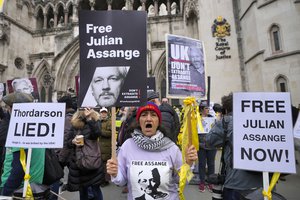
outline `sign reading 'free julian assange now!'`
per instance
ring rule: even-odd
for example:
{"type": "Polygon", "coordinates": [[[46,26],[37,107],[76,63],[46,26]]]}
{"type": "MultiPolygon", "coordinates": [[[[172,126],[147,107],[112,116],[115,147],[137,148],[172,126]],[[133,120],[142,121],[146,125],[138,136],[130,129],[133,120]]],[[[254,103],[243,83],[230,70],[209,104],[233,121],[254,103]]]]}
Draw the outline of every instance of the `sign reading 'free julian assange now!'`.
{"type": "Polygon", "coordinates": [[[79,102],[80,107],[98,107],[129,106],[137,106],[146,101],[147,78],[146,55],[146,25],[147,13],[143,11],[125,11],[114,10],[110,11],[80,11],[79,16],[80,63],[79,102]]]}
{"type": "Polygon", "coordinates": [[[15,103],[13,105],[7,138],[5,147],[14,147],[37,148],[62,148],[63,146],[64,129],[65,113],[65,103],[15,103]]]}
{"type": "Polygon", "coordinates": [[[294,149],[293,133],[291,113],[291,108],[290,93],[270,92],[263,93],[263,92],[252,93],[233,93],[233,145],[234,153],[233,166],[234,168],[258,171],[271,172],[292,173],[296,172],[295,164],[294,149]]]}

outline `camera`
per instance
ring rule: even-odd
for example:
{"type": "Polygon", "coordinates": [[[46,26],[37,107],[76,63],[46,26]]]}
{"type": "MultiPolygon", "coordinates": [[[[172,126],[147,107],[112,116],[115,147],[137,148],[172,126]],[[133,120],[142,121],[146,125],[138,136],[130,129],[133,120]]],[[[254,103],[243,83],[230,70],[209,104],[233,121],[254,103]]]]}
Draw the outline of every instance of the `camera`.
{"type": "Polygon", "coordinates": [[[223,199],[223,185],[225,181],[225,175],[223,174],[219,174],[213,174],[209,175],[208,179],[207,180],[208,183],[213,184],[212,191],[212,200],[219,200],[223,199]]]}
{"type": "Polygon", "coordinates": [[[223,186],[222,184],[216,185],[213,184],[212,191],[212,200],[219,200],[223,199],[223,186]]]}

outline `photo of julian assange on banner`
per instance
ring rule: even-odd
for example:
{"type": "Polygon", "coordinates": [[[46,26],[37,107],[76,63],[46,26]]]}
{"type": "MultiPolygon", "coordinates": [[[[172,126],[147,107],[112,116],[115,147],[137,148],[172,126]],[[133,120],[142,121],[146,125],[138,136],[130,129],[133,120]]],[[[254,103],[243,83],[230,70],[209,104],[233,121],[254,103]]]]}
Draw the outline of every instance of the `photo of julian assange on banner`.
{"type": "Polygon", "coordinates": [[[146,101],[147,76],[146,59],[146,21],[147,17],[146,12],[134,11],[115,11],[80,11],[79,16],[80,59],[79,103],[79,107],[106,107],[137,106],[146,101]]]}
{"type": "Polygon", "coordinates": [[[166,64],[167,80],[167,97],[178,98],[184,98],[188,96],[200,97],[204,97],[206,93],[206,87],[204,50],[204,46],[202,41],[197,40],[190,38],[179,36],[167,34],[166,37],[166,44],[167,60],[166,64]]]}
{"type": "Polygon", "coordinates": [[[34,97],[34,102],[39,102],[39,92],[36,78],[17,77],[11,80],[7,80],[7,85],[8,91],[9,93],[18,92],[30,94],[34,97]]]}

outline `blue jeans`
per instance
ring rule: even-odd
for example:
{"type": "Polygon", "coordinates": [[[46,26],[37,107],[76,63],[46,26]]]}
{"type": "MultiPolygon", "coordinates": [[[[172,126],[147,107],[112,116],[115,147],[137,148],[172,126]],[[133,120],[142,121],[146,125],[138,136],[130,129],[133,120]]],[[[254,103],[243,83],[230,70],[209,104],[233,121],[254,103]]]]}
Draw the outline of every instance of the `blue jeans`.
{"type": "Polygon", "coordinates": [[[80,192],[80,200],[86,200],[90,199],[87,197],[89,196],[88,193],[88,188],[90,187],[92,190],[94,197],[93,199],[96,200],[103,200],[102,192],[100,188],[100,185],[93,185],[91,186],[82,188],[79,192],[80,192]]]}
{"type": "Polygon", "coordinates": [[[200,182],[205,182],[205,176],[206,166],[207,164],[208,171],[208,175],[216,173],[215,172],[215,160],[216,150],[206,150],[208,149],[199,148],[198,155],[199,163],[198,167],[199,171],[199,174],[200,182]]]}

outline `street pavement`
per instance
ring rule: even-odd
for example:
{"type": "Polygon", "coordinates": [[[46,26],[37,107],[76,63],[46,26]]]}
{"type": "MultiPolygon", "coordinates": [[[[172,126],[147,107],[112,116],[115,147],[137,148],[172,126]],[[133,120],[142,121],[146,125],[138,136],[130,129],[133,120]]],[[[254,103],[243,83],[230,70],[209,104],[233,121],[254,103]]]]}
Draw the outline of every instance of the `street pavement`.
{"type": "MultiPolygon", "coordinates": [[[[298,164],[297,167],[297,174],[293,174],[286,176],[286,180],[284,181],[279,180],[277,185],[276,186],[276,192],[280,194],[286,198],[288,200],[299,200],[300,198],[300,168],[298,164]]],[[[211,200],[212,198],[212,193],[211,193],[207,190],[203,193],[200,192],[197,185],[187,185],[184,192],[186,200],[211,200]]],[[[122,194],[122,187],[115,186],[114,184],[110,183],[109,185],[103,188],[101,188],[103,194],[104,200],[126,200],[126,194],[122,194]]],[[[79,193],[77,192],[64,192],[60,195],[65,199],[68,200],[79,200],[79,193]]]]}

